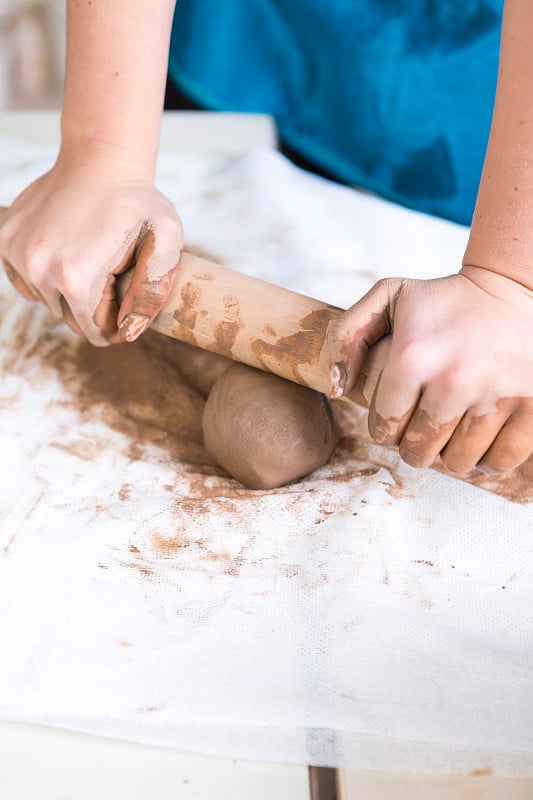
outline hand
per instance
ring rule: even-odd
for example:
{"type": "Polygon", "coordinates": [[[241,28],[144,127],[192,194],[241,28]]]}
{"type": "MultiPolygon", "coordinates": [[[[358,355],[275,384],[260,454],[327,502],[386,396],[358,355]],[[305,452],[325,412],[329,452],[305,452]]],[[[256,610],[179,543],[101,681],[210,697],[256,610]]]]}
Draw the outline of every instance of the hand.
{"type": "Polygon", "coordinates": [[[181,222],[171,203],[154,186],[150,175],[130,162],[100,153],[87,156],[60,156],[55,166],[23,191],[11,206],[0,228],[0,255],[9,278],[22,295],[31,300],[41,300],[58,317],[62,317],[75,331],[86,336],[94,345],[101,346],[120,341],[133,341],[147,328],[166,300],[176,275],[183,242],[181,222]],[[132,282],[120,304],[116,293],[116,277],[133,265],[135,269],[132,282]]]}
{"type": "Polygon", "coordinates": [[[440,456],[446,467],[457,474],[466,474],[475,467],[488,474],[506,473],[522,463],[533,453],[533,292],[510,278],[479,267],[464,266],[459,274],[440,279],[423,281],[394,278],[380,281],[335,324],[329,337],[330,353],[335,366],[332,370],[332,396],[347,394],[354,388],[365,354],[369,347],[387,333],[392,333],[390,356],[375,390],[369,411],[369,433],[378,444],[397,445],[404,461],[414,467],[428,467],[440,456]]]}

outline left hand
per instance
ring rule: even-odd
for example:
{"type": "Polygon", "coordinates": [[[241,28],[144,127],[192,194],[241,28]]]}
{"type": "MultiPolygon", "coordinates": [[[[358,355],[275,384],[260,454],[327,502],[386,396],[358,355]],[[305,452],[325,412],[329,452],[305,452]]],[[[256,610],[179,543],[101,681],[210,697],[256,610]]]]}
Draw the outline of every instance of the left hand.
{"type": "Polygon", "coordinates": [[[354,387],[368,348],[386,334],[392,333],[390,356],[374,393],[369,412],[369,431],[376,443],[397,446],[404,461],[414,467],[429,467],[440,455],[445,466],[455,473],[466,474],[474,468],[489,474],[503,474],[522,464],[533,453],[533,292],[512,279],[480,267],[464,266],[459,274],[427,281],[393,278],[380,281],[333,326],[329,339],[332,362],[341,366],[333,371],[332,396],[349,393],[354,387]]]}

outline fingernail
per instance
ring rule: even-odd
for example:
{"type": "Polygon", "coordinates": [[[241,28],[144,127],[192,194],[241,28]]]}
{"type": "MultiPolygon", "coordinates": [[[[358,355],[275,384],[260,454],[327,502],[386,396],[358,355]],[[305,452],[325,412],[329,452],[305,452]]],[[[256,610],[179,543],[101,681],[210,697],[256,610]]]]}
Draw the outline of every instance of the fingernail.
{"type": "Polygon", "coordinates": [[[119,325],[119,333],[122,339],[128,342],[133,342],[145,331],[149,324],[150,320],[148,316],[135,313],[132,312],[126,315],[126,316],[119,325]]]}
{"type": "Polygon", "coordinates": [[[347,377],[346,366],[341,362],[337,362],[331,367],[330,374],[331,385],[330,392],[330,397],[334,399],[339,398],[343,396],[347,377]]]}

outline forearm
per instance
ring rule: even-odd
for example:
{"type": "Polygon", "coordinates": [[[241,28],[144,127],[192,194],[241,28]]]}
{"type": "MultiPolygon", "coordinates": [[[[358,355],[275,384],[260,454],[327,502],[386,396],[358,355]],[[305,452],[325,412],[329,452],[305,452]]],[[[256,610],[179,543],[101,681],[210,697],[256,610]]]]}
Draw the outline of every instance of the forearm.
{"type": "Polygon", "coordinates": [[[470,236],[463,263],[482,267],[507,276],[533,289],[533,47],[533,3],[529,0],[507,0],[505,5],[497,91],[491,130],[470,236]]]}
{"type": "Polygon", "coordinates": [[[157,156],[160,124],[167,67],[170,33],[175,0],[112,0],[67,0],[67,55],[65,89],[62,117],[62,152],[67,154],[102,150],[113,157],[130,162],[148,174],[153,173],[157,156]]]}

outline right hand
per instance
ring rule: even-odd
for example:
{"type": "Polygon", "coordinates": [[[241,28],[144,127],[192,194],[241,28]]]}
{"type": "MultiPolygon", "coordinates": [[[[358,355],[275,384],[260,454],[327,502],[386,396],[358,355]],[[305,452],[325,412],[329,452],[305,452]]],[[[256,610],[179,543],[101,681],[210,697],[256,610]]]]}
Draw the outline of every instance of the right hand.
{"type": "Polygon", "coordinates": [[[123,341],[134,341],[150,324],[166,301],[176,276],[183,243],[182,224],[171,202],[156,189],[151,176],[131,162],[99,153],[81,157],[60,155],[54,167],[24,190],[8,210],[0,227],[0,258],[12,283],[23,296],[30,300],[40,300],[58,317],[97,347],[123,341]],[[116,276],[135,266],[132,282],[120,304],[116,294],[116,276]]]}

